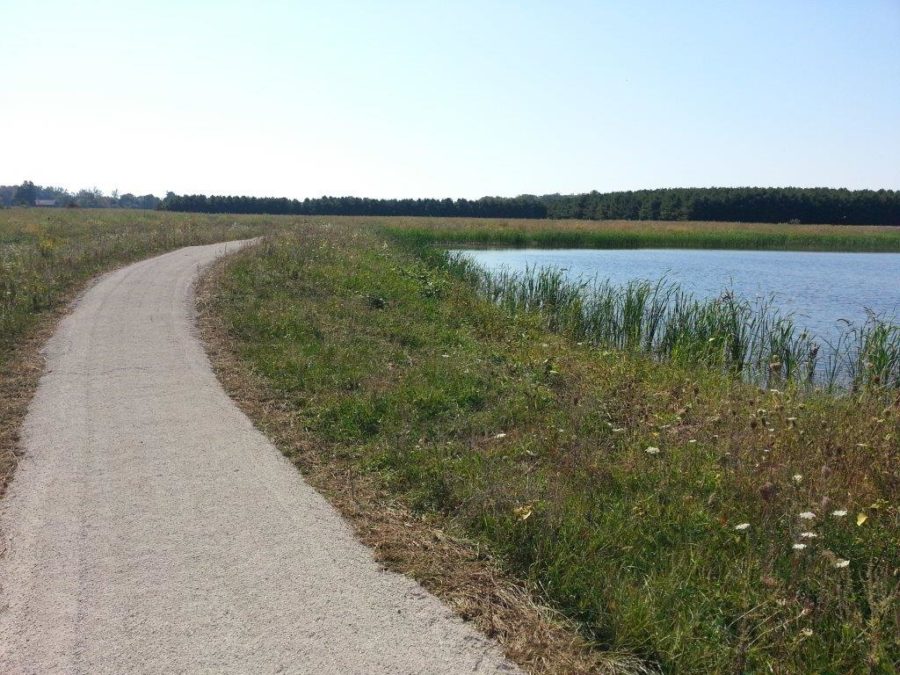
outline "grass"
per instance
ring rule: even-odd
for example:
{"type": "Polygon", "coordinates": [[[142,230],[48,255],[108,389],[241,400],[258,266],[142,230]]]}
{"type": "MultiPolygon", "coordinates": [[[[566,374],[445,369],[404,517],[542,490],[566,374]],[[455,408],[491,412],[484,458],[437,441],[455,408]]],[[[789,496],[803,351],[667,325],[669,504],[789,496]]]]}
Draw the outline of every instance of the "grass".
{"type": "Polygon", "coordinates": [[[900,252],[900,227],[876,226],[802,225],[705,222],[639,221],[586,221],[498,220],[400,218],[382,221],[384,230],[394,238],[415,246],[429,245],[491,247],[586,248],[673,248],[885,252],[900,252]]]}
{"type": "MultiPolygon", "coordinates": [[[[0,209],[0,487],[12,473],[17,430],[42,369],[38,351],[68,301],[96,274],[176,247],[278,232],[295,232],[235,260],[224,272],[211,306],[230,332],[231,346],[266,389],[265,409],[278,411],[275,432],[289,451],[302,433],[306,452],[333,481],[344,481],[365,497],[384,493],[392,511],[410,512],[404,533],[430,521],[474,542],[474,548],[414,539],[403,545],[415,551],[429,587],[440,584],[438,557],[472,570],[459,590],[464,608],[478,603],[471,589],[488,575],[479,551],[490,551],[504,570],[575,621],[609,669],[722,670],[890,671],[900,656],[897,641],[898,550],[897,478],[898,401],[886,398],[884,381],[864,380],[857,390],[839,398],[789,385],[764,393],[710,363],[696,367],[692,358],[666,360],[632,346],[647,342],[644,318],[606,342],[572,332],[565,312],[549,312],[545,302],[500,306],[485,299],[467,276],[440,257],[414,251],[422,243],[564,246],[703,246],[835,250],[900,250],[898,228],[671,223],[602,223],[417,219],[256,217],[119,211],[0,209]]],[[[517,638],[537,669],[564,671],[550,643],[568,639],[554,629],[517,638]]],[[[847,338],[864,345],[876,369],[890,363],[892,332],[875,330],[847,338]]],[[[644,317],[654,290],[635,286],[623,315],[644,317]]],[[[363,540],[383,544],[387,519],[378,521],[363,540]]],[[[489,620],[500,631],[510,615],[500,612],[489,620]]],[[[594,660],[578,657],[571,670],[590,668],[594,660]]],[[[554,287],[560,309],[569,290],[554,287]]],[[[398,555],[396,540],[380,554],[398,555]]]]}
{"type": "Polygon", "coordinates": [[[314,226],[229,260],[212,299],[211,309],[227,327],[234,352],[273,391],[270,405],[282,411],[284,439],[302,433],[324,464],[353,468],[415,513],[439,520],[495,554],[507,572],[536,588],[541,597],[573,620],[598,649],[668,672],[893,672],[900,656],[898,616],[898,444],[900,404],[883,386],[863,387],[839,397],[791,385],[764,391],[716,367],[658,358],[620,344],[597,347],[560,330],[544,308],[491,302],[439,256],[413,250],[369,230],[340,223],[314,226]]]}

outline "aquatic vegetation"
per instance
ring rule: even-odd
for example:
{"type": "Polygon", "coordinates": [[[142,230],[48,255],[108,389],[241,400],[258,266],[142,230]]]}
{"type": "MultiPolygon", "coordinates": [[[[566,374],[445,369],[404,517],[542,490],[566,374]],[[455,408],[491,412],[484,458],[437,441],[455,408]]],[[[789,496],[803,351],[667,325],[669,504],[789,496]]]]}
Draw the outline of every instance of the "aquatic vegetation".
{"type": "Polygon", "coordinates": [[[796,325],[792,315],[780,312],[771,298],[748,300],[727,291],[710,301],[696,298],[668,280],[651,281],[637,280],[618,286],[600,279],[568,281],[564,270],[547,267],[532,267],[521,273],[504,270],[489,273],[461,253],[447,253],[446,267],[476,288],[479,293],[513,314],[535,312],[545,317],[547,328],[599,347],[646,353],[656,358],[694,365],[703,365],[729,371],[764,387],[776,387],[788,384],[834,389],[843,386],[896,389],[900,386],[900,326],[871,312],[863,325],[846,324],[839,340],[824,350],[819,341],[796,325]]]}

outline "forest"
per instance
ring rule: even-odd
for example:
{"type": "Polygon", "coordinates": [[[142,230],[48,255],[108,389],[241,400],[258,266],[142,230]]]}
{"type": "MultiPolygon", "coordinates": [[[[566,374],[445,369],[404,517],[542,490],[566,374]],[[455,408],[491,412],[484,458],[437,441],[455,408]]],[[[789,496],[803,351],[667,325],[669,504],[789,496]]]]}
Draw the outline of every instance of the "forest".
{"type": "Polygon", "coordinates": [[[485,196],[479,199],[380,199],[348,196],[295,199],[272,197],[230,196],[168,193],[163,200],[151,194],[137,196],[130,193],[105,195],[96,188],[72,193],[61,188],[45,187],[26,181],[18,186],[0,186],[0,206],[51,206],[61,207],[154,209],[183,212],[294,215],[398,216],[606,220],[705,221],[869,225],[900,225],[900,190],[857,190],[826,188],[770,188],[748,187],[679,188],[574,194],[521,195],[514,197],[485,196]]]}
{"type": "Polygon", "coordinates": [[[164,210],[215,213],[254,213],[299,215],[396,216],[416,216],[609,220],[734,221],[743,222],[900,225],[900,190],[855,190],[823,188],[676,188],[666,189],[568,195],[521,195],[513,198],[485,197],[476,200],[458,199],[374,199],[354,197],[327,197],[300,199],[166,194],[159,207],[164,210]]]}

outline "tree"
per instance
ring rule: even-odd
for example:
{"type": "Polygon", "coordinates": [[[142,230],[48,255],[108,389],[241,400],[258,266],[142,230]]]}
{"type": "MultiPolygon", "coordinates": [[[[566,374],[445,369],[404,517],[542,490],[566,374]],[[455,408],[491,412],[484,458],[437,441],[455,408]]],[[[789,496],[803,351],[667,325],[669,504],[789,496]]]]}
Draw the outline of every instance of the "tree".
{"type": "Polygon", "coordinates": [[[34,206],[37,195],[37,188],[32,181],[24,181],[16,190],[13,196],[13,205],[34,206]]]}

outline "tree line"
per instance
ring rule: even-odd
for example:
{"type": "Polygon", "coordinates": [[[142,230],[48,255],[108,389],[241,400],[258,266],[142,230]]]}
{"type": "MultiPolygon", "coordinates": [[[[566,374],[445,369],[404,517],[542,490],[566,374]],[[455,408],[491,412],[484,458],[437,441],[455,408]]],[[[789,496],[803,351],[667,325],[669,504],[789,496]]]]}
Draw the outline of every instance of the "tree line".
{"type": "Polygon", "coordinates": [[[856,190],[825,188],[681,188],[577,194],[523,195],[515,197],[485,197],[478,199],[377,199],[346,196],[294,199],[272,197],[180,195],[170,192],[162,199],[151,194],[139,196],[130,193],[106,195],[96,189],[71,193],[61,188],[43,187],[27,181],[18,186],[0,186],[0,206],[45,204],[51,200],[55,206],[74,206],[88,208],[114,207],[212,213],[297,215],[409,216],[610,220],[676,220],[900,225],[900,190],[856,190]]]}
{"type": "Polygon", "coordinates": [[[108,208],[158,209],[162,200],[153,194],[135,195],[130,193],[120,194],[115,190],[110,196],[95,188],[71,192],[63,188],[37,185],[30,181],[24,181],[21,185],[6,186],[0,185],[0,207],[50,205],[57,207],[108,208]]]}
{"type": "Polygon", "coordinates": [[[884,190],[856,190],[821,188],[675,188],[664,189],[569,195],[523,195],[511,198],[487,197],[475,200],[459,199],[374,199],[354,197],[329,197],[298,199],[167,194],[159,207],[166,210],[214,213],[253,213],[289,215],[412,216],[610,220],[677,220],[900,225],[900,191],[884,190]]]}

